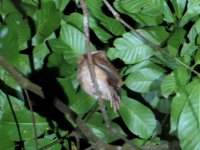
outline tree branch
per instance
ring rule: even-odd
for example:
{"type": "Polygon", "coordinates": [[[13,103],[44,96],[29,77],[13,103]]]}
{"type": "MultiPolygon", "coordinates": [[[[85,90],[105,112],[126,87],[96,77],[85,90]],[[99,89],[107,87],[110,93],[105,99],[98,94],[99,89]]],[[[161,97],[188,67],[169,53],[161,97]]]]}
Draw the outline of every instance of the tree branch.
{"type": "Polygon", "coordinates": [[[83,19],[84,31],[86,47],[87,57],[89,70],[93,84],[94,84],[94,87],[98,97],[98,101],[99,107],[101,111],[105,122],[107,127],[109,128],[111,127],[110,124],[106,109],[105,108],[104,103],[101,97],[101,92],[100,94],[99,88],[94,71],[94,64],[92,60],[90,46],[90,42],[89,25],[89,13],[86,5],[85,0],[80,0],[82,11],[83,9],[83,19]]]}

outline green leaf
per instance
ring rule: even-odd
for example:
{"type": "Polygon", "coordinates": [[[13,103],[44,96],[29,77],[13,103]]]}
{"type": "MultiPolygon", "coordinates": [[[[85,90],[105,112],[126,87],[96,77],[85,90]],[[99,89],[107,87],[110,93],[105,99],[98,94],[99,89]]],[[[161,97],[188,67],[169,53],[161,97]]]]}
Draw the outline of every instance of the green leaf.
{"type": "Polygon", "coordinates": [[[93,113],[95,114],[91,114],[93,115],[89,118],[88,123],[88,124],[97,125],[103,124],[103,120],[104,122],[102,114],[98,112],[93,113]]]}
{"type": "Polygon", "coordinates": [[[139,29],[138,32],[146,38],[153,43],[159,45],[163,43],[161,42],[164,42],[169,36],[169,34],[163,26],[156,26],[152,27],[148,27],[144,29],[139,29]]]}
{"type": "Polygon", "coordinates": [[[18,42],[16,39],[18,38],[16,31],[12,30],[6,26],[0,26],[0,53],[7,61],[13,65],[20,71],[25,74],[30,73],[30,69],[28,57],[25,55],[19,53],[19,49],[18,42]]]}
{"type": "Polygon", "coordinates": [[[27,55],[19,54],[15,56],[16,57],[12,59],[14,60],[15,58],[16,60],[15,64],[13,64],[17,69],[19,71],[25,75],[29,74],[31,71],[30,65],[30,61],[27,55]]]}
{"type": "Polygon", "coordinates": [[[148,139],[153,133],[155,131],[157,122],[154,116],[154,115],[149,108],[148,108],[137,101],[133,99],[131,99],[127,97],[122,97],[122,101],[120,110],[120,114],[123,120],[130,131],[136,135],[144,139],[148,139]]]}
{"type": "Polygon", "coordinates": [[[175,91],[176,85],[175,78],[173,73],[170,74],[165,77],[164,78],[161,84],[161,89],[162,95],[166,98],[168,98],[170,94],[171,94],[175,91]]]}
{"type": "Polygon", "coordinates": [[[160,96],[161,96],[159,91],[151,91],[153,92],[143,93],[142,96],[146,102],[147,102],[152,106],[150,107],[156,108],[160,100],[160,96]]]}
{"type": "Polygon", "coordinates": [[[0,144],[0,149],[4,150],[2,149],[11,150],[12,150],[16,148],[15,143],[12,141],[10,141],[4,138],[5,139],[1,139],[0,144]]]}
{"type": "Polygon", "coordinates": [[[162,20],[163,18],[164,17],[160,15],[158,16],[153,17],[148,15],[148,14],[137,13],[135,14],[125,13],[134,19],[136,21],[142,25],[149,26],[155,26],[161,24],[163,20],[162,20]]]}
{"type": "Polygon", "coordinates": [[[148,60],[145,60],[136,64],[132,65],[126,70],[125,75],[129,74],[130,73],[134,72],[143,68],[153,68],[162,72],[166,71],[158,65],[154,63],[154,61],[150,59],[146,59],[148,60]]]}
{"type": "Polygon", "coordinates": [[[142,94],[142,96],[146,102],[148,102],[151,106],[152,107],[162,113],[169,113],[169,112],[171,108],[171,100],[170,98],[164,99],[166,98],[162,98],[161,92],[158,90],[156,91],[154,91],[147,93],[142,94]]]}
{"type": "Polygon", "coordinates": [[[50,67],[54,67],[58,68],[59,72],[59,75],[65,77],[70,76],[74,73],[75,69],[77,66],[77,56],[74,51],[72,51],[70,47],[61,40],[59,39],[52,39],[48,41],[48,42],[52,51],[54,51],[49,55],[48,59],[48,63],[47,66],[50,67]]]}
{"type": "MultiPolygon", "coordinates": [[[[171,133],[176,133],[178,129],[178,125],[180,117],[181,114],[186,104],[186,103],[188,100],[189,95],[193,89],[196,85],[198,81],[198,79],[196,79],[194,80],[188,84],[183,86],[182,88],[182,84],[181,86],[180,84],[178,88],[179,90],[176,94],[172,101],[171,110],[170,125],[171,123],[170,132],[171,133]]],[[[181,76],[179,77],[184,76],[184,73],[179,71],[184,70],[186,71],[183,67],[181,68],[176,71],[175,70],[175,74],[177,77],[176,73],[178,72],[181,73],[177,75],[181,76]]],[[[181,79],[179,80],[184,80],[184,77],[183,79],[179,78],[181,79]]],[[[178,82],[182,83],[180,81],[178,82]]]]}
{"type": "MultiPolygon", "coordinates": [[[[110,48],[108,51],[108,57],[112,59],[119,58],[123,60],[126,64],[132,64],[137,63],[149,58],[150,57],[155,53],[152,48],[145,44],[145,42],[139,39],[135,34],[131,33],[125,33],[124,35],[123,33],[123,38],[119,38],[114,41],[114,44],[115,48],[110,48]]],[[[168,34],[163,27],[151,27],[144,30],[138,30],[139,33],[151,41],[156,44],[159,44],[167,38],[168,34]]]]}
{"type": "Polygon", "coordinates": [[[122,8],[131,13],[135,13],[140,12],[143,7],[143,5],[145,5],[143,1],[141,0],[142,1],[137,1],[131,0],[133,1],[129,0],[124,1],[126,0],[121,0],[121,4],[122,8]]]}
{"type": "MultiPolygon", "coordinates": [[[[1,67],[0,72],[0,79],[2,83],[1,88],[4,92],[5,91],[13,93],[16,93],[13,95],[16,95],[21,98],[23,99],[24,96],[23,96],[21,87],[19,86],[13,78],[13,77],[6,73],[5,70],[4,71],[1,67]],[[7,87],[9,86],[10,88],[7,87]]],[[[2,91],[0,91],[0,96],[2,97],[0,97],[2,101],[2,105],[4,105],[4,100],[7,99],[2,91]]]]}
{"type": "Polygon", "coordinates": [[[36,6],[39,4],[39,0],[31,1],[33,0],[23,0],[21,1],[25,4],[36,6]]]}
{"type": "Polygon", "coordinates": [[[80,55],[77,51],[70,48],[70,45],[67,45],[63,40],[59,39],[52,39],[48,41],[48,42],[52,51],[53,51],[48,58],[48,66],[51,67],[57,67],[59,71],[60,76],[67,77],[72,76],[74,74],[75,70],[77,67],[77,60],[79,55],[80,55]]]}
{"type": "Polygon", "coordinates": [[[35,68],[33,69],[40,69],[42,68],[44,64],[44,60],[45,58],[50,52],[46,44],[44,43],[42,43],[34,47],[33,51],[34,61],[34,66],[35,68]]]}
{"type": "MultiPolygon", "coordinates": [[[[88,125],[96,136],[97,136],[101,139],[106,143],[109,143],[115,141],[119,139],[119,137],[112,134],[107,134],[108,130],[108,129],[104,123],[103,122],[103,118],[101,113],[96,112],[96,113],[93,114],[89,120],[87,124],[88,124],[88,125]]],[[[114,123],[112,124],[112,128],[115,128],[118,132],[119,133],[124,135],[125,134],[124,132],[118,124],[114,123]]]]}
{"type": "Polygon", "coordinates": [[[92,30],[93,30],[98,38],[104,43],[108,43],[108,40],[112,38],[112,35],[107,32],[102,28],[98,26],[93,26],[91,25],[92,30]]]}
{"type": "Polygon", "coordinates": [[[147,68],[151,66],[152,65],[154,65],[151,61],[147,59],[148,60],[145,60],[136,64],[132,65],[126,70],[125,75],[126,75],[135,71],[139,70],[143,68],[147,68]]]}
{"type": "Polygon", "coordinates": [[[166,114],[170,112],[171,108],[171,99],[166,98],[168,99],[161,98],[158,103],[156,107],[156,108],[159,112],[164,113],[166,114]]]}
{"type": "Polygon", "coordinates": [[[172,4],[175,11],[176,16],[180,19],[182,17],[184,10],[186,6],[186,2],[188,1],[185,0],[170,0],[172,4]]]}
{"type": "MultiPolygon", "coordinates": [[[[4,134],[0,134],[0,138],[2,139],[6,139],[6,141],[19,141],[19,134],[17,129],[17,125],[15,121],[14,117],[9,104],[8,101],[10,100],[13,110],[14,111],[16,115],[17,121],[22,139],[23,140],[34,139],[33,122],[31,115],[31,113],[29,110],[25,109],[24,104],[22,101],[11,96],[10,95],[8,100],[7,98],[3,107],[3,116],[0,122],[0,132],[3,133],[4,131],[4,134]]],[[[42,117],[35,113],[34,112],[35,118],[35,122],[38,136],[39,135],[40,135],[49,127],[47,121],[46,123],[46,119],[42,117]]]]}
{"type": "Polygon", "coordinates": [[[85,93],[83,90],[80,90],[78,94],[76,95],[76,99],[74,100],[70,106],[70,108],[76,112],[78,114],[83,114],[87,112],[93,107],[96,102],[96,100],[94,100],[94,98],[85,93]]]}
{"type": "Polygon", "coordinates": [[[120,0],[115,0],[115,2],[113,4],[116,10],[117,10],[121,13],[125,14],[131,17],[132,19],[133,17],[133,20],[141,24],[141,25],[145,25],[150,26],[158,25],[162,22],[163,16],[160,15],[158,16],[153,17],[148,15],[149,14],[143,14],[139,12],[137,13],[130,13],[124,10],[121,6],[120,0]]]}
{"type": "Polygon", "coordinates": [[[18,11],[13,2],[11,1],[13,0],[1,0],[0,11],[0,15],[1,13],[4,18],[7,14],[17,12],[18,14],[18,11]]]}
{"type": "Polygon", "coordinates": [[[58,67],[63,63],[63,61],[60,53],[56,52],[52,53],[48,58],[48,66],[49,68],[58,67]]]}
{"type": "Polygon", "coordinates": [[[56,8],[60,10],[61,11],[63,11],[69,2],[71,0],[53,0],[56,5],[56,8]]]}
{"type": "Polygon", "coordinates": [[[197,53],[195,55],[195,65],[196,65],[200,64],[200,49],[198,47],[197,53]]]}
{"type": "Polygon", "coordinates": [[[45,1],[41,3],[41,9],[37,11],[34,17],[35,18],[36,26],[36,33],[32,40],[33,44],[33,45],[37,45],[41,43],[48,37],[49,37],[54,30],[57,29],[60,24],[61,17],[61,13],[57,10],[54,3],[50,1],[45,1]]]}
{"type": "Polygon", "coordinates": [[[176,29],[175,33],[172,35],[167,43],[167,48],[170,54],[174,55],[172,56],[177,56],[179,52],[179,49],[183,42],[184,44],[185,40],[185,36],[186,32],[184,29],[180,28],[179,28],[177,29],[176,29]]]}
{"type": "Polygon", "coordinates": [[[114,44],[116,48],[112,48],[108,49],[108,54],[109,58],[113,59],[118,58],[122,59],[126,64],[133,64],[144,60],[149,58],[150,57],[154,54],[154,52],[151,48],[146,45],[140,40],[134,36],[130,33],[127,33],[123,35],[123,38],[119,38],[115,40],[114,44]]]}
{"type": "MultiPolygon", "coordinates": [[[[108,130],[106,126],[102,123],[100,124],[96,125],[98,126],[89,124],[89,126],[94,134],[98,137],[103,141],[106,143],[109,143],[114,141],[119,140],[119,137],[112,134],[107,135],[109,134],[107,134],[108,130]]],[[[113,124],[113,128],[115,128],[119,133],[120,129],[122,131],[119,125],[115,124],[113,124]]]]}
{"type": "Polygon", "coordinates": [[[182,49],[181,50],[180,57],[182,57],[184,63],[189,64],[190,64],[190,63],[192,59],[193,54],[195,51],[196,49],[197,51],[198,46],[194,44],[196,43],[193,42],[191,43],[184,43],[182,49]]]}
{"type": "Polygon", "coordinates": [[[190,0],[189,2],[188,0],[187,6],[187,10],[183,17],[181,18],[180,25],[182,27],[186,24],[194,17],[199,15],[200,11],[200,6],[199,8],[200,2],[199,0],[190,0]]]}
{"type": "Polygon", "coordinates": [[[118,21],[113,18],[106,16],[101,9],[101,8],[103,5],[103,4],[102,0],[97,1],[95,0],[87,0],[87,5],[90,11],[90,12],[92,15],[93,16],[99,20],[100,24],[104,27],[114,35],[117,36],[122,35],[125,31],[125,27],[118,21]]]}
{"type": "Polygon", "coordinates": [[[176,83],[180,84],[177,86],[177,88],[180,87],[184,86],[188,83],[190,79],[190,75],[188,71],[188,70],[185,69],[185,67],[182,67],[182,66],[178,68],[174,71],[174,76],[176,80],[176,83]]]}
{"type": "Polygon", "coordinates": [[[75,64],[77,63],[78,55],[77,53],[76,55],[76,51],[74,51],[64,42],[60,39],[52,39],[47,42],[49,43],[51,50],[54,52],[49,56],[52,57],[54,57],[54,63],[56,61],[61,63],[59,63],[60,65],[63,61],[67,61],[67,63],[71,64],[75,64]],[[55,55],[55,57],[54,56],[51,56],[51,55],[55,55]],[[55,60],[55,59],[56,58],[58,59],[55,60]]]}
{"type": "Polygon", "coordinates": [[[182,149],[185,150],[191,149],[194,150],[198,150],[200,146],[200,126],[199,128],[200,122],[200,81],[198,80],[197,79],[190,93],[189,92],[189,96],[180,116],[180,118],[178,124],[178,137],[179,137],[182,149]]]}
{"type": "Polygon", "coordinates": [[[3,101],[0,101],[0,121],[2,119],[3,113],[3,101]]]}
{"type": "Polygon", "coordinates": [[[187,100],[187,94],[183,92],[179,93],[181,92],[176,93],[176,96],[173,98],[171,106],[171,110],[170,125],[170,133],[175,133],[177,130],[179,120],[180,116],[181,113],[187,100]]]}
{"type": "Polygon", "coordinates": [[[146,14],[150,16],[155,17],[160,15],[164,15],[164,20],[171,23],[174,22],[174,17],[167,4],[164,0],[147,0],[149,1],[143,0],[139,0],[141,1],[135,0],[121,0],[121,3],[120,3],[123,9],[130,13],[136,13],[140,12],[144,14],[146,14]]]}
{"type": "MultiPolygon", "coordinates": [[[[70,48],[74,54],[78,56],[79,55],[85,54],[86,53],[85,40],[83,33],[82,33],[77,29],[74,27],[70,25],[62,25],[61,28],[60,35],[60,39],[66,44],[67,44],[68,48],[69,46],[70,48]]],[[[91,49],[95,50],[94,49],[94,48],[91,44],[91,49]]]]}
{"type": "Polygon", "coordinates": [[[200,45],[200,35],[198,35],[196,41],[197,45],[200,45]]]}
{"type": "Polygon", "coordinates": [[[59,52],[60,53],[66,51],[71,50],[69,46],[63,41],[60,39],[51,39],[47,41],[49,42],[48,43],[50,47],[53,52],[59,52]]]}
{"type": "Polygon", "coordinates": [[[195,42],[196,41],[196,37],[200,34],[200,19],[198,19],[192,27],[191,27],[187,37],[189,38],[190,42],[195,42]]]}
{"type": "Polygon", "coordinates": [[[32,17],[30,18],[34,17],[35,14],[38,10],[39,5],[38,7],[39,3],[38,0],[35,0],[34,2],[31,0],[21,0],[24,2],[21,3],[21,7],[23,7],[24,11],[25,11],[27,16],[32,17]]]}
{"type": "MultiPolygon", "coordinates": [[[[80,31],[83,32],[83,27],[84,29],[83,24],[83,15],[79,13],[75,12],[74,12],[69,15],[64,17],[64,19],[66,23],[71,25],[76,28],[80,31]]],[[[91,26],[91,18],[89,18],[89,26],[91,26]]]]}
{"type": "Polygon", "coordinates": [[[69,101],[69,105],[73,104],[77,99],[76,97],[77,97],[76,93],[76,89],[73,87],[72,80],[71,78],[57,78],[58,81],[63,88],[63,89],[65,93],[68,97],[69,101]]]}
{"type": "MultiPolygon", "coordinates": [[[[92,30],[93,30],[96,35],[102,42],[107,43],[108,41],[112,36],[111,34],[110,34],[98,24],[96,20],[91,16],[90,15],[89,21],[89,25],[92,30]]],[[[74,13],[70,14],[68,17],[67,15],[65,19],[67,23],[72,25],[77,28],[81,31],[83,30],[83,15],[78,13],[74,13]]]]}
{"type": "Polygon", "coordinates": [[[74,75],[75,73],[76,75],[77,65],[78,64],[72,64],[65,62],[61,64],[59,68],[60,76],[65,77],[70,77],[74,75]]]}
{"type": "Polygon", "coordinates": [[[12,30],[6,26],[0,26],[0,51],[1,55],[3,55],[7,59],[11,61],[14,57],[12,56],[15,56],[16,58],[16,56],[19,52],[18,44],[16,39],[18,38],[18,37],[15,31],[12,30]],[[9,55],[8,53],[9,51],[9,55]],[[10,55],[11,54],[13,55],[10,55]]]}
{"type": "Polygon", "coordinates": [[[163,75],[163,73],[159,71],[152,68],[143,68],[128,75],[127,79],[125,81],[125,85],[130,89],[134,91],[142,93],[146,93],[154,90],[158,88],[158,82],[159,78],[163,75]]]}
{"type": "Polygon", "coordinates": [[[179,68],[181,65],[175,61],[177,60],[174,59],[174,57],[171,57],[162,53],[158,52],[160,53],[157,53],[155,54],[157,59],[155,59],[161,63],[159,64],[165,64],[167,67],[172,69],[173,70],[179,68]]]}
{"type": "MultiPolygon", "coordinates": [[[[42,147],[47,145],[54,141],[55,139],[56,138],[57,138],[55,134],[51,134],[53,135],[48,135],[43,138],[39,138],[38,140],[38,144],[39,148],[43,148],[42,147]]],[[[24,147],[25,145],[26,150],[31,150],[35,149],[35,140],[28,140],[24,142],[24,147]]],[[[65,143],[60,144],[61,143],[57,143],[57,144],[50,145],[52,146],[47,149],[50,150],[56,150],[61,149],[63,148],[63,144],[65,143]]],[[[66,141],[64,141],[65,142],[66,144],[66,141]]]]}
{"type": "Polygon", "coordinates": [[[72,81],[73,83],[72,79],[73,80],[72,78],[58,78],[58,81],[62,86],[65,92],[68,97],[69,101],[69,105],[72,110],[73,110],[78,114],[83,114],[87,112],[93,107],[96,102],[96,100],[94,100],[94,98],[85,93],[82,89],[77,93],[76,94],[76,89],[74,87],[72,81]]]}
{"type": "Polygon", "coordinates": [[[22,50],[26,48],[27,48],[27,41],[30,39],[31,35],[29,26],[27,20],[22,19],[22,16],[21,15],[17,13],[15,13],[8,15],[8,16],[5,21],[6,21],[6,23],[9,28],[10,29],[16,32],[18,37],[17,39],[18,43],[18,46],[20,50],[22,50]]]}
{"type": "Polygon", "coordinates": [[[71,64],[65,61],[61,54],[57,52],[55,52],[51,54],[48,58],[48,67],[51,68],[57,68],[58,74],[58,76],[65,77],[69,77],[73,75],[77,67],[77,64],[71,64]]]}

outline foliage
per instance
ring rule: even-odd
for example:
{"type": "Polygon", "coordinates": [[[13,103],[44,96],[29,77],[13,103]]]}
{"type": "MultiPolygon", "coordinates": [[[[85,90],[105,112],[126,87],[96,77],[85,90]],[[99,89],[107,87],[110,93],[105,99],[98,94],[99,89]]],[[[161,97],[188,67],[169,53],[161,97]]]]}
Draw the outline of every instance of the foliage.
{"type": "MultiPolygon", "coordinates": [[[[113,4],[114,8],[144,37],[155,44],[163,48],[162,50],[154,49],[145,41],[129,30],[112,16],[110,12],[106,7],[102,0],[86,0],[87,6],[90,12],[89,23],[91,34],[91,47],[94,51],[100,48],[106,49],[108,57],[113,60],[124,81],[121,94],[121,107],[119,113],[115,114],[110,106],[106,103],[109,119],[113,121],[113,127],[126,136],[135,144],[139,146],[161,144],[172,141],[172,139],[180,140],[180,145],[183,150],[197,150],[200,146],[200,75],[198,72],[200,61],[200,21],[199,17],[200,11],[200,0],[172,0],[168,1],[162,0],[115,0],[113,4]]],[[[79,88],[79,84],[76,73],[78,57],[86,52],[85,47],[85,40],[83,30],[83,15],[79,6],[79,1],[67,0],[23,0],[14,2],[10,0],[1,0],[0,12],[1,16],[0,37],[0,54],[4,56],[11,64],[32,81],[43,87],[47,86],[50,90],[50,96],[57,96],[61,98],[65,97],[65,103],[68,106],[81,117],[85,116],[95,104],[95,100],[89,96],[79,88]]],[[[26,149],[35,149],[33,125],[31,117],[31,113],[26,103],[26,98],[23,93],[23,90],[3,68],[0,68],[0,149],[14,149],[22,140],[26,149]]],[[[69,137],[70,128],[60,126],[58,116],[51,118],[52,113],[48,107],[41,104],[41,102],[30,93],[31,99],[35,110],[34,114],[38,137],[39,147],[47,145],[61,136],[69,137]]],[[[101,139],[106,143],[110,143],[118,140],[121,138],[107,134],[107,129],[102,116],[98,110],[90,118],[87,123],[91,130],[101,139]]],[[[70,138],[65,138],[62,143],[57,143],[48,149],[61,149],[61,147],[70,148],[70,138]]],[[[77,127],[66,115],[65,118],[71,126],[77,127]]]]}

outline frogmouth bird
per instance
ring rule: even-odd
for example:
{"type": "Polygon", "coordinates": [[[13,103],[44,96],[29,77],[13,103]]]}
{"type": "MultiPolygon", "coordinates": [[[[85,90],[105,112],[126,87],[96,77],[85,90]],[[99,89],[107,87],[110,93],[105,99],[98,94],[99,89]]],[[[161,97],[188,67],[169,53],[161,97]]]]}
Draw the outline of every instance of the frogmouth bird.
{"type": "MultiPolygon", "coordinates": [[[[116,112],[120,107],[120,88],[122,85],[122,81],[116,70],[113,65],[109,62],[104,51],[93,51],[95,52],[91,52],[91,55],[94,66],[94,74],[95,74],[101,97],[101,99],[108,100],[110,101],[111,107],[113,107],[114,111],[116,112]]],[[[80,81],[82,87],[85,91],[87,93],[95,98],[98,98],[97,93],[92,81],[88,65],[88,61],[86,53],[85,55],[80,56],[78,63],[78,77],[80,81]]]]}

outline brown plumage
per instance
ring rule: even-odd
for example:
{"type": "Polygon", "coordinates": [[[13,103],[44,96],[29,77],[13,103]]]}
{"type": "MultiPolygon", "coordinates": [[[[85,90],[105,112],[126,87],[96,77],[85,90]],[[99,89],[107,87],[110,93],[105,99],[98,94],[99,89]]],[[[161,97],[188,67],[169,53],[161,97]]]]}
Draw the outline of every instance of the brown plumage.
{"type": "MultiPolygon", "coordinates": [[[[94,71],[97,81],[101,95],[101,98],[110,101],[111,105],[115,111],[119,110],[120,106],[120,88],[122,85],[122,81],[116,70],[112,64],[109,61],[106,56],[104,51],[96,51],[91,53],[92,58],[94,66],[94,71]]],[[[88,66],[87,57],[88,56],[84,55],[79,58],[78,67],[78,77],[80,81],[82,88],[90,95],[96,98],[97,98],[96,90],[95,89],[92,82],[88,66]]]]}

